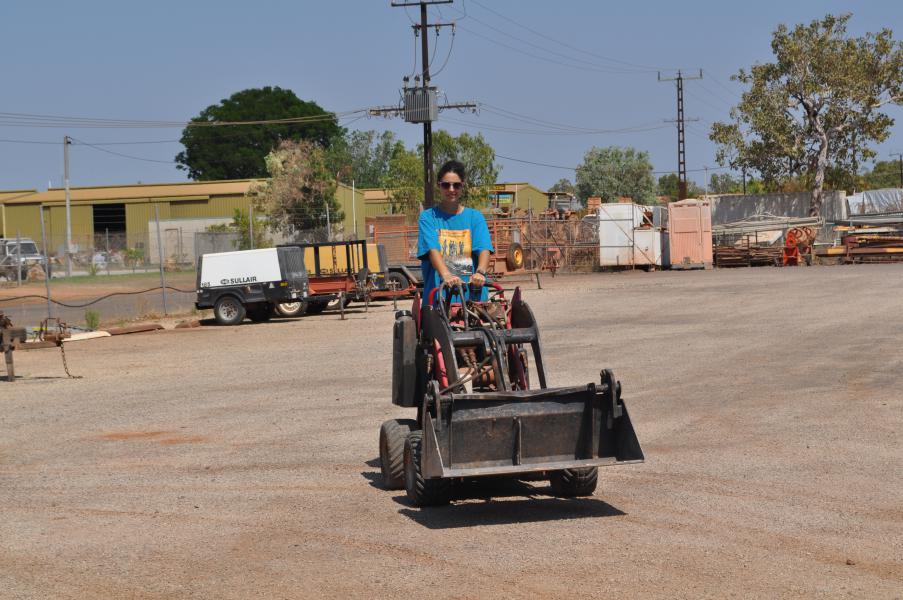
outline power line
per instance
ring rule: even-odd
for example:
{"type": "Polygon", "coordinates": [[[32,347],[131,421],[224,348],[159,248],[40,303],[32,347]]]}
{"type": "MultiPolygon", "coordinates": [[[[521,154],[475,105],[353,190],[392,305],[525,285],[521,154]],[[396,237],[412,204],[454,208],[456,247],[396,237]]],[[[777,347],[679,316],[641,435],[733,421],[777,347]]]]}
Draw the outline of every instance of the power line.
{"type": "Polygon", "coordinates": [[[475,4],[508,22],[529,32],[535,35],[553,42],[567,48],[595,58],[628,66],[647,72],[652,72],[660,70],[668,70],[661,67],[655,67],[633,63],[587,51],[567,43],[522,24],[486,6],[477,0],[470,0],[475,4]]]}
{"type": "Polygon", "coordinates": [[[295,124],[301,124],[337,120],[356,115],[364,115],[368,109],[356,109],[350,111],[329,113],[308,116],[240,121],[164,121],[77,117],[23,113],[0,112],[0,125],[23,127],[85,128],[203,128],[233,126],[295,124]]]}
{"type": "Polygon", "coordinates": [[[110,150],[96,145],[84,142],[70,136],[70,139],[78,145],[83,145],[105,153],[125,158],[142,161],[155,163],[172,165],[175,164],[175,160],[164,161],[129,155],[110,150]]]}
{"type": "MultiPolygon", "coordinates": [[[[516,162],[546,167],[572,171],[576,171],[577,167],[570,167],[521,159],[497,154],[495,154],[495,157],[516,162]]],[[[728,169],[730,167],[702,167],[704,168],[687,169],[687,172],[691,172],[714,171],[728,169]]],[[[651,174],[666,174],[675,173],[675,170],[664,170],[660,171],[652,171],[651,174]]]]}
{"type": "Polygon", "coordinates": [[[635,71],[629,71],[610,69],[595,68],[590,66],[575,65],[530,52],[510,45],[462,26],[458,25],[460,29],[483,39],[491,43],[525,55],[532,58],[548,62],[554,64],[580,70],[608,74],[623,74],[638,73],[635,71]]]}

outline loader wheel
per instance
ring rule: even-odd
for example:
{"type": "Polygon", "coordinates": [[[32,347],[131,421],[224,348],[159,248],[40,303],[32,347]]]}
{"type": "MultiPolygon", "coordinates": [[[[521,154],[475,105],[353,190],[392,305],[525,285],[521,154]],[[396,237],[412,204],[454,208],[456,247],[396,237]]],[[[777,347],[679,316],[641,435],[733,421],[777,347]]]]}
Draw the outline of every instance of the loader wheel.
{"type": "Polygon", "coordinates": [[[306,303],[303,301],[296,301],[298,302],[280,303],[275,305],[274,311],[277,316],[290,318],[293,317],[300,317],[305,313],[306,307],[306,303]]]}
{"type": "Polygon", "coordinates": [[[380,463],[384,487],[391,490],[405,489],[404,447],[407,435],[417,427],[417,421],[409,419],[395,419],[384,422],[380,428],[379,441],[380,463]]]}
{"type": "Polygon", "coordinates": [[[259,323],[269,321],[272,315],[272,306],[268,303],[261,303],[252,306],[247,309],[248,318],[255,323],[259,323]]]}
{"type": "Polygon", "coordinates": [[[405,486],[408,497],[415,506],[419,507],[443,505],[449,502],[450,485],[447,479],[427,479],[423,477],[421,468],[422,454],[422,429],[408,433],[404,447],[404,460],[405,486]]]}
{"type": "Polygon", "coordinates": [[[517,270],[524,267],[524,252],[521,244],[515,242],[510,244],[506,256],[506,266],[508,270],[517,270]]]}
{"type": "Polygon", "coordinates": [[[227,295],[219,297],[214,305],[214,316],[217,323],[221,325],[236,325],[242,322],[245,316],[246,311],[244,306],[236,297],[227,295]]]}
{"type": "Polygon", "coordinates": [[[567,497],[584,496],[591,496],[597,487],[598,473],[598,467],[588,467],[583,468],[569,469],[557,471],[551,473],[550,482],[553,494],[557,496],[567,497]]]}

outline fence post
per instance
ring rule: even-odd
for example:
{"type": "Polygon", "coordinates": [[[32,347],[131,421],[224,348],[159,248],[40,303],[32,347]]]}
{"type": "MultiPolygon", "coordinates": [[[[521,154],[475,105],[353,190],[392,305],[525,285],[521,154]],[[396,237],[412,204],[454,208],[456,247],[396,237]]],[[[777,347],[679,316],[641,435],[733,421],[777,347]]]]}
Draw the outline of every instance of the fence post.
{"type": "Polygon", "coordinates": [[[17,286],[21,286],[22,281],[21,272],[22,267],[21,252],[21,242],[20,233],[17,229],[16,239],[17,247],[17,261],[16,265],[17,281],[17,286]]]}
{"type": "Polygon", "coordinates": [[[108,277],[110,274],[110,248],[109,233],[109,229],[105,227],[105,232],[106,256],[105,260],[107,273],[108,277]]]}
{"type": "Polygon", "coordinates": [[[254,230],[254,214],[253,205],[252,202],[249,206],[249,225],[250,245],[250,249],[255,249],[254,230]]]}
{"type": "Polygon", "coordinates": [[[49,258],[49,254],[47,247],[43,209],[41,209],[41,227],[42,247],[44,258],[45,281],[45,285],[47,301],[47,315],[48,319],[52,317],[51,310],[51,302],[50,279],[51,275],[49,258]]]}
{"type": "Polygon", "coordinates": [[[159,262],[160,277],[164,315],[168,314],[167,308],[166,291],[166,285],[164,271],[163,252],[162,241],[159,218],[159,204],[155,203],[155,215],[159,262]]]}

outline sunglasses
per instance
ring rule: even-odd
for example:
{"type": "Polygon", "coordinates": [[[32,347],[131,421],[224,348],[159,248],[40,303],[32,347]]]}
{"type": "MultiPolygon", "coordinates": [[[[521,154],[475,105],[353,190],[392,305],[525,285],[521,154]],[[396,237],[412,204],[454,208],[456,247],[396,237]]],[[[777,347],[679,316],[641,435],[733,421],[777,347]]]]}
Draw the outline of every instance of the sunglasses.
{"type": "Polygon", "coordinates": [[[463,188],[463,182],[455,182],[439,181],[439,187],[445,190],[451,189],[456,190],[463,188]]]}

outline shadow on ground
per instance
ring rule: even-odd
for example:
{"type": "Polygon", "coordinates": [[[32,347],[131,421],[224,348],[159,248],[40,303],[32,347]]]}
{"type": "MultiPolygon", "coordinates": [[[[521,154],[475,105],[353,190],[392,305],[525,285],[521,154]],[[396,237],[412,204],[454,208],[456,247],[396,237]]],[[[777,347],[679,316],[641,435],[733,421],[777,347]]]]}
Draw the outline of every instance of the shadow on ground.
{"type": "MultiPolygon", "coordinates": [[[[383,488],[381,473],[377,470],[360,473],[372,486],[393,494],[392,500],[404,506],[399,513],[430,529],[451,529],[465,527],[551,521],[564,519],[609,517],[626,515],[623,511],[601,500],[594,498],[560,498],[552,496],[550,487],[543,482],[537,485],[511,478],[485,478],[466,481],[452,486],[451,505],[418,509],[411,506],[406,494],[383,488]]],[[[369,467],[379,467],[379,459],[374,459],[366,462],[369,467]]]]}

